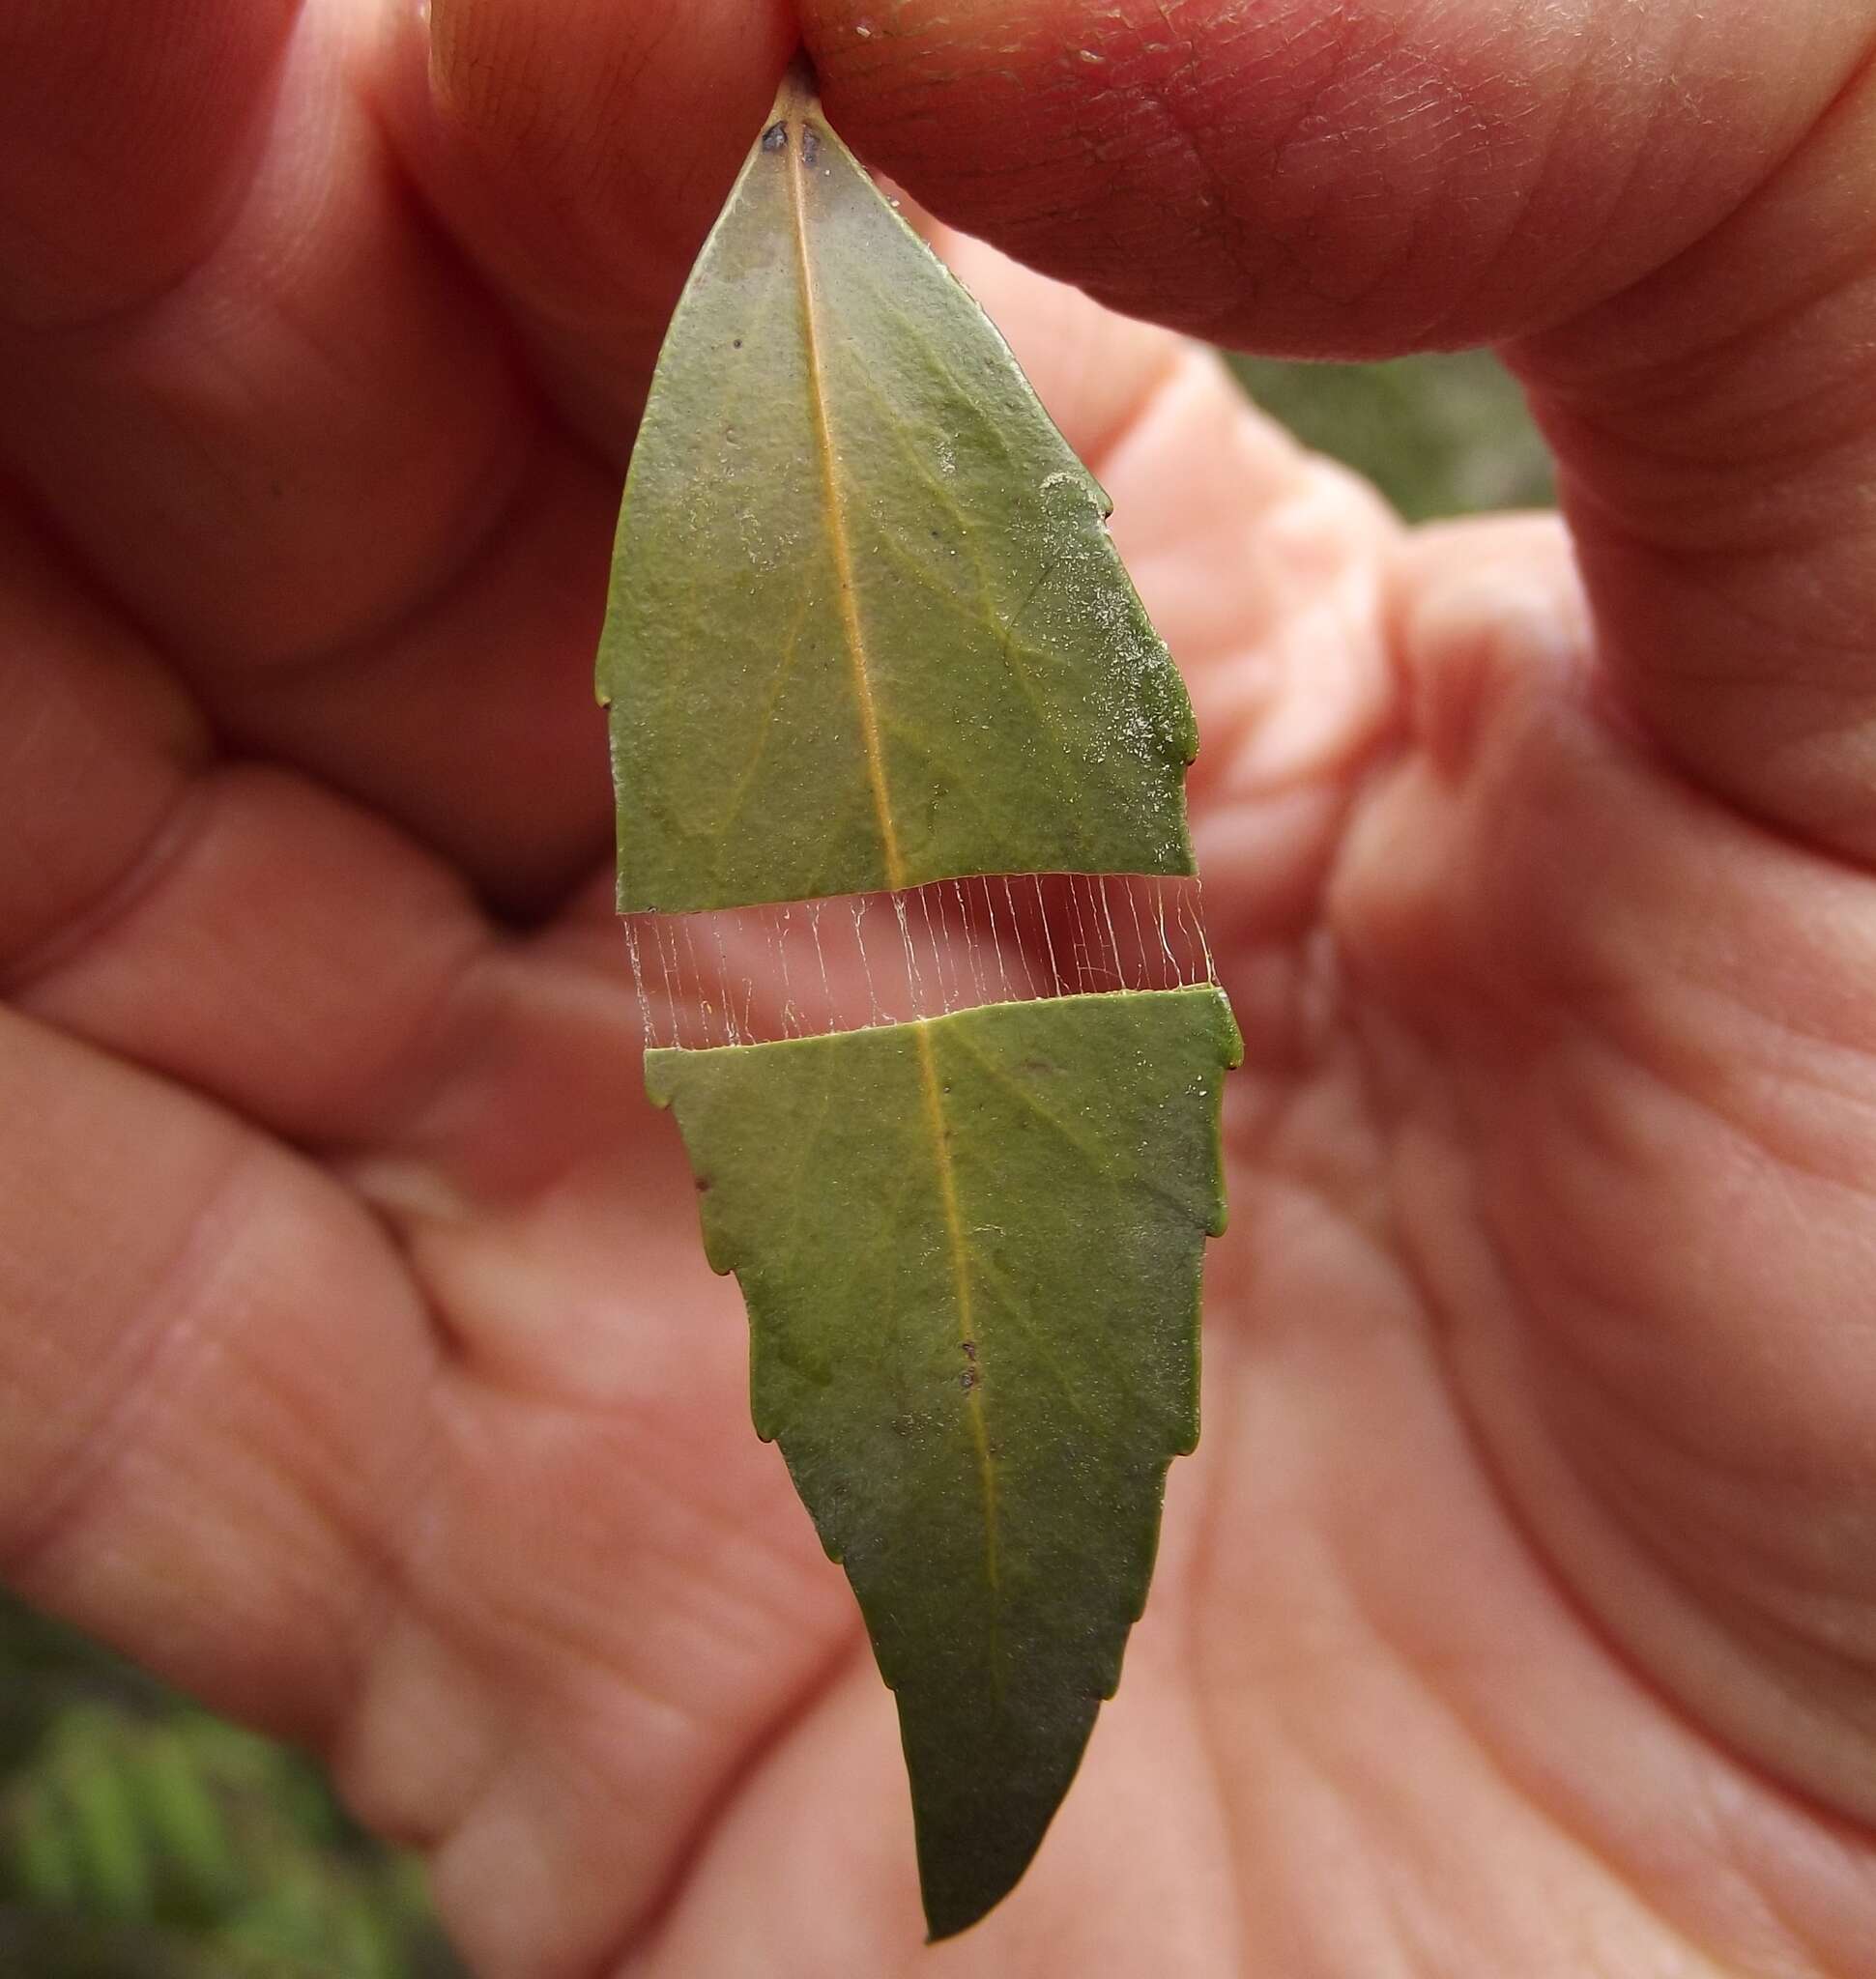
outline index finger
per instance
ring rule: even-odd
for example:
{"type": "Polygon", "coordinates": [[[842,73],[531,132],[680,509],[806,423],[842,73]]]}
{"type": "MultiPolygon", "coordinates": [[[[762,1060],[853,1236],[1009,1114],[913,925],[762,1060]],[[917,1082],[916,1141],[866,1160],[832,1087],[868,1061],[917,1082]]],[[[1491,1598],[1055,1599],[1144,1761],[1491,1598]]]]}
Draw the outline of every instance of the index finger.
{"type": "Polygon", "coordinates": [[[399,19],[388,53],[387,100],[404,159],[457,241],[508,303],[562,406],[621,459],[663,331],[690,263],[769,103],[799,35],[790,0],[436,0],[399,19]]]}
{"type": "Polygon", "coordinates": [[[1482,342],[1506,344],[1559,450],[1564,491],[1609,674],[1671,760],[1714,793],[1831,851],[1876,860],[1868,768],[1876,721],[1876,519],[1865,501],[1875,448],[1868,237],[1876,155],[1876,20],[1866,7],[1792,8],[1775,0],[1595,0],[1534,11],[1525,0],[808,0],[804,18],[832,116],[854,145],[937,213],[1126,310],[1255,348],[1323,359],[1482,342]]]}

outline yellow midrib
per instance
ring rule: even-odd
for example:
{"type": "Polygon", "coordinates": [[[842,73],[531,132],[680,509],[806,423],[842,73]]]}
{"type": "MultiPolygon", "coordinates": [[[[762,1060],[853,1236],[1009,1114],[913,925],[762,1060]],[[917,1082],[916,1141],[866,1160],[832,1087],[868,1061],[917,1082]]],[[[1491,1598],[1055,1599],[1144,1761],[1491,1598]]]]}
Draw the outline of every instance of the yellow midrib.
{"type": "Polygon", "coordinates": [[[967,1356],[967,1367],[973,1378],[966,1396],[967,1413],[975,1450],[984,1516],[986,1579],[993,1592],[998,1585],[997,1504],[996,1470],[990,1448],[982,1399],[982,1346],[974,1328],[967,1242],[958,1197],[929,1022],[918,1018],[910,1026],[914,1034],[928,1123],[933,1141],[941,1206],[946,1227],[956,1291],[961,1341],[969,1342],[973,1353],[967,1356]]]}
{"type": "Polygon", "coordinates": [[[894,829],[879,726],[837,472],[807,225],[805,119],[789,118],[787,155],[811,412],[823,484],[825,514],[836,577],[839,607],[850,663],[870,790],[877,816],[887,887],[896,891],[907,885],[907,874],[894,829]]]}
{"type": "MultiPolygon", "coordinates": [[[[869,785],[878,818],[887,884],[895,891],[906,887],[908,877],[893,823],[879,724],[843,508],[826,386],[806,211],[805,116],[792,115],[787,119],[787,156],[811,413],[823,486],[825,513],[869,785]]],[[[993,1594],[998,1586],[997,1489],[982,1397],[981,1345],[975,1334],[967,1240],[956,1188],[939,1081],[927,1023],[912,1023],[955,1287],[961,1342],[970,1344],[965,1364],[972,1377],[965,1404],[976,1461],[984,1518],[986,1581],[993,1594]]],[[[996,1662],[996,1614],[992,1618],[993,1663],[996,1662]]]]}

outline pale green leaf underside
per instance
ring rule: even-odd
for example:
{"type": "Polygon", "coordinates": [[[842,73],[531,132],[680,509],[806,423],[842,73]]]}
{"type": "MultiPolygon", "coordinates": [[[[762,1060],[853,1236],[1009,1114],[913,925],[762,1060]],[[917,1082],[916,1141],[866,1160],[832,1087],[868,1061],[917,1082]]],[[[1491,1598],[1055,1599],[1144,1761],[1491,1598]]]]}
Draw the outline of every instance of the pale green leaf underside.
{"type": "Polygon", "coordinates": [[[1005,344],[971,300],[881,197],[802,91],[790,91],[755,150],[691,277],[661,357],[625,488],[598,669],[599,698],[611,703],[621,909],[685,910],[910,886],[959,875],[1014,872],[1191,872],[1182,775],[1197,747],[1189,703],[1108,538],[1105,497],[1044,415],[1005,344]]]}
{"type": "Polygon", "coordinates": [[[649,1093],[675,1109],[700,1187],[709,1261],[739,1277],[752,1323],[752,1392],[758,1431],[779,1445],[829,1553],[845,1564],[901,1714],[928,1917],[936,1936],[964,1929],[1021,1876],[1070,1781],[1146,1593],[1168,1461],[1196,1442],[1199,1279],[1203,1239],[1224,1227],[1218,1092],[1241,1047],[1225,998],[1210,987],[989,1006],[905,1025],[764,1045],[647,1054],[649,1093]]]}

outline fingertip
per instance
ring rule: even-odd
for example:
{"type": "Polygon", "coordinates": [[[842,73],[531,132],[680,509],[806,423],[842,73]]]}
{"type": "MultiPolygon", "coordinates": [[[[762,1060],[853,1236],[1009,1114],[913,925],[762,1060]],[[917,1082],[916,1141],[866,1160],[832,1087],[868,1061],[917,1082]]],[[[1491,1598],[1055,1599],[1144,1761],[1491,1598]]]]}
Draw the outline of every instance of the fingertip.
{"type": "Polygon", "coordinates": [[[1405,540],[1393,571],[1392,614],[1414,735],[1440,777],[1455,783],[1470,769],[1494,713],[1513,697],[1534,691],[1554,694],[1587,676],[1591,641],[1587,601],[1568,534],[1555,514],[1494,518],[1432,528],[1405,540]]]}
{"type": "Polygon", "coordinates": [[[942,217],[1128,312],[1273,355],[1346,359],[1504,340],[1569,318],[1629,286],[1682,250],[1733,207],[1803,131],[1847,26],[1786,31],[1776,0],[1745,0],[1724,14],[1680,0],[1643,9],[1602,0],[1534,19],[1525,0],[1450,0],[1421,8],[1387,0],[802,0],[802,19],[830,114],[855,148],[942,217]],[[1748,46],[1760,59],[1748,82],[1741,64],[1748,46]]]}
{"type": "Polygon", "coordinates": [[[467,250],[523,312],[603,348],[609,338],[637,346],[657,330],[767,105],[799,36],[787,0],[430,0],[426,18],[414,24],[392,94],[393,125],[420,184],[467,250]]]}
{"type": "Polygon", "coordinates": [[[298,14],[298,0],[149,0],[129,9],[104,0],[64,0],[56,7],[11,8],[0,25],[0,314],[37,328],[87,320],[128,308],[187,274],[230,221],[261,142],[269,95],[298,14]]]}
{"type": "MultiPolygon", "coordinates": [[[[1383,169],[1371,125],[1386,104],[1391,128],[1408,118],[1401,74],[1414,64],[1400,36],[1376,32],[1377,5],[1324,9],[1312,0],[1270,0],[1254,10],[1212,0],[804,0],[803,21],[831,116],[859,150],[946,219],[1121,309],[1217,340],[1233,340],[1255,317],[1258,347],[1351,356],[1374,336],[1359,325],[1368,292],[1387,282],[1405,237],[1398,217],[1408,188],[1383,169]]],[[[1420,280],[1456,250],[1450,230],[1415,242],[1420,280]]]]}

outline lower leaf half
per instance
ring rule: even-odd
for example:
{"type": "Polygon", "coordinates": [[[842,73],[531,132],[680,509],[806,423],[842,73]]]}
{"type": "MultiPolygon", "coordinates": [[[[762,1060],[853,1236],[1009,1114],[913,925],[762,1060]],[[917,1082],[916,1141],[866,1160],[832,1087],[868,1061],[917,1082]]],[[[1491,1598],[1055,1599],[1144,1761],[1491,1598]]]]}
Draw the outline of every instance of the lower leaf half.
{"type": "Polygon", "coordinates": [[[1202,1243],[1225,1222],[1218,1128],[1222,1076],[1241,1051],[1225,997],[1206,987],[996,1004],[870,1030],[647,1056],[651,1098],[674,1108],[699,1183],[709,1261],[740,1279],[752,1326],[752,1398],[758,1432],[778,1444],[830,1555],[845,1565],[901,1715],[927,1918],[935,1938],[966,1929],[1009,1891],[1031,1858],[1077,1768],[1101,1700],[1113,1694],[1127,1635],[1146,1597],[1168,1462],[1195,1445],[1202,1243]]]}

